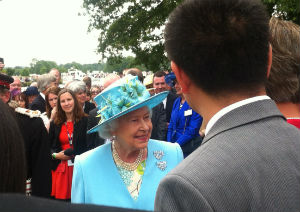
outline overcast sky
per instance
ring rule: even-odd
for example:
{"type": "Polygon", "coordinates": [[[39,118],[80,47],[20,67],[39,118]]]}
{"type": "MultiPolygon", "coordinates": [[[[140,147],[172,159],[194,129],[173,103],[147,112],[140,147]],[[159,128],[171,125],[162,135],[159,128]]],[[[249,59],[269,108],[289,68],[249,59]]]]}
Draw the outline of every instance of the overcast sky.
{"type": "Polygon", "coordinates": [[[29,66],[33,58],[40,60],[47,60],[54,61],[58,64],[63,64],[74,61],[82,64],[93,63],[97,63],[100,57],[96,53],[98,32],[87,33],[88,23],[88,17],[78,16],[78,13],[85,11],[81,8],[83,0],[0,0],[0,57],[4,58],[6,67],[23,66],[29,66]]]}

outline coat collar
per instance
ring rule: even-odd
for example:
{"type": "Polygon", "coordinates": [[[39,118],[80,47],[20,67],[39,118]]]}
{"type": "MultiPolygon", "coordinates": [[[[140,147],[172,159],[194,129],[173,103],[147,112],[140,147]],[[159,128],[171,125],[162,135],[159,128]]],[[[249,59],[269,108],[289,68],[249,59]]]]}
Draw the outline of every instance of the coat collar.
{"type": "Polygon", "coordinates": [[[203,144],[218,134],[237,127],[243,125],[260,120],[272,117],[280,117],[285,120],[285,117],[281,114],[276,105],[274,101],[270,100],[260,100],[262,101],[257,101],[240,107],[233,110],[229,112],[220,118],[213,126],[205,137],[202,143],[203,144]]]}

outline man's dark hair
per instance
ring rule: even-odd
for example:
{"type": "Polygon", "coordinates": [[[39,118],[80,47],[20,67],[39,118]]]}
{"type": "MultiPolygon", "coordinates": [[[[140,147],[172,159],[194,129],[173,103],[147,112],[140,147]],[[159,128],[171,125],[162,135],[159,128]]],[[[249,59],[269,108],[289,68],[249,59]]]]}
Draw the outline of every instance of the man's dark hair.
{"type": "Polygon", "coordinates": [[[126,72],[126,76],[128,74],[130,74],[134,76],[138,76],[138,80],[143,83],[144,78],[141,70],[136,68],[131,68],[126,72]]]}
{"type": "Polygon", "coordinates": [[[163,77],[167,74],[163,71],[159,71],[155,72],[153,77],[163,77]]]}
{"type": "Polygon", "coordinates": [[[26,169],[25,156],[25,150],[23,138],[18,125],[16,121],[16,118],[8,106],[0,100],[0,156],[0,193],[21,193],[25,194],[26,169]]]}
{"type": "Polygon", "coordinates": [[[262,86],[266,79],[267,71],[269,43],[268,45],[269,28],[268,23],[269,19],[264,7],[258,0],[186,0],[171,13],[165,31],[165,46],[169,59],[175,62],[189,77],[200,88],[212,95],[220,95],[239,91],[243,93],[256,92],[262,86]]]}

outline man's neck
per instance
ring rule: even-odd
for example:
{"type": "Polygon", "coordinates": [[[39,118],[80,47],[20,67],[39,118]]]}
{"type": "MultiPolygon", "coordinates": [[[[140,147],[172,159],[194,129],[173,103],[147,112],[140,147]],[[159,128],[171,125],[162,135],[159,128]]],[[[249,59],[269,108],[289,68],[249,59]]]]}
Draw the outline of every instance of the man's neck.
{"type": "Polygon", "coordinates": [[[291,118],[300,117],[300,103],[295,104],[291,102],[288,102],[284,103],[276,103],[278,108],[283,115],[287,118],[291,118]]]}
{"type": "Polygon", "coordinates": [[[202,91],[201,89],[195,88],[197,90],[190,91],[190,93],[194,93],[194,95],[185,95],[187,101],[192,108],[199,114],[203,117],[203,121],[201,125],[206,126],[208,122],[217,112],[226,107],[237,102],[256,96],[266,95],[264,89],[263,89],[255,94],[257,95],[241,94],[235,94],[223,95],[220,97],[216,97],[212,95],[210,95],[202,91]],[[194,104],[190,104],[190,102],[192,103],[194,104]]]}

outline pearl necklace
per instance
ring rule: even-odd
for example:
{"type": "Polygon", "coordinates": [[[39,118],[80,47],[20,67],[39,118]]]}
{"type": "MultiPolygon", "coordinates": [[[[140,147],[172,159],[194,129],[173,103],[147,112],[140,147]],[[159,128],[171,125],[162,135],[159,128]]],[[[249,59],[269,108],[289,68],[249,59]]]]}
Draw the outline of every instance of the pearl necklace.
{"type": "Polygon", "coordinates": [[[144,151],[143,149],[141,150],[140,151],[136,160],[132,163],[128,163],[123,161],[119,156],[118,152],[117,152],[115,147],[115,143],[113,140],[112,144],[113,156],[114,162],[115,160],[116,165],[129,171],[132,171],[136,170],[138,166],[141,162],[143,155],[144,151]]]}

